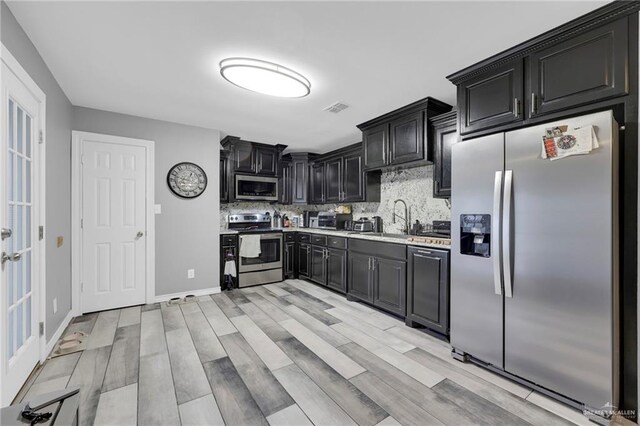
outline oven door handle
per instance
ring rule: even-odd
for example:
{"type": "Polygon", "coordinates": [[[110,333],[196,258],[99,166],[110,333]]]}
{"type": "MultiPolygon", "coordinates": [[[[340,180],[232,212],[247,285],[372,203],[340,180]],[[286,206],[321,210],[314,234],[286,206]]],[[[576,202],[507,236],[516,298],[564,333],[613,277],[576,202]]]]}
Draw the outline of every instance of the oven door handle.
{"type": "Polygon", "coordinates": [[[277,239],[282,240],[282,234],[260,234],[261,240],[270,239],[277,239]]]}

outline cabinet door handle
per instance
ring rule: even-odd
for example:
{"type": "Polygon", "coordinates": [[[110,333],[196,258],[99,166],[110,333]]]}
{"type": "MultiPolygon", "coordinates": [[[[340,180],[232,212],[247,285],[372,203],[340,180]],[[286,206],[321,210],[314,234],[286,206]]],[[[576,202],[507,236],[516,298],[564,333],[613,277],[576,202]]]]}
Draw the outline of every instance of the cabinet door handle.
{"type": "Polygon", "coordinates": [[[537,112],[537,96],[536,94],[532,92],[531,95],[531,110],[532,114],[536,114],[537,112]]]}
{"type": "Polygon", "coordinates": [[[418,250],[417,253],[427,255],[433,255],[433,252],[429,251],[422,250],[418,250]]]}
{"type": "Polygon", "coordinates": [[[371,259],[369,256],[368,261],[368,270],[371,270],[371,259]]]}
{"type": "Polygon", "coordinates": [[[514,98],[514,103],[513,107],[514,115],[516,118],[520,116],[520,101],[518,98],[514,98]]]}

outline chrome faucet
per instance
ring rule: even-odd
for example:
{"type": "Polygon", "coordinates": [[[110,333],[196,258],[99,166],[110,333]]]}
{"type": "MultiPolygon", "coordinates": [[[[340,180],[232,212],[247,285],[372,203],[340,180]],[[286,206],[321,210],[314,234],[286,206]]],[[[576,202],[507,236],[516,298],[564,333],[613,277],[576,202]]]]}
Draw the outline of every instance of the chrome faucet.
{"type": "Polygon", "coordinates": [[[408,210],[407,205],[405,201],[401,199],[398,199],[394,201],[393,213],[393,223],[396,223],[396,219],[398,216],[398,218],[403,220],[405,224],[404,228],[402,232],[406,234],[409,234],[409,230],[410,222],[408,216],[408,210]],[[404,206],[404,217],[401,217],[396,214],[396,206],[400,201],[404,206]]]}

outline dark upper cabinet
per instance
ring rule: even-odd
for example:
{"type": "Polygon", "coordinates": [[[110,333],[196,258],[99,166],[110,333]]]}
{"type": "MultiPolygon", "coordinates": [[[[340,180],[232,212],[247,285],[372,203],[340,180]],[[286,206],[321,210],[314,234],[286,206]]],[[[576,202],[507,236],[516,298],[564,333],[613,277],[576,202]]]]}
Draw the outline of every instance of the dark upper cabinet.
{"type": "Polygon", "coordinates": [[[256,173],[263,175],[276,175],[278,160],[279,155],[277,150],[271,147],[267,148],[258,147],[255,149],[256,161],[256,173]]]}
{"type": "Polygon", "coordinates": [[[332,288],[332,289],[343,293],[346,292],[347,278],[347,250],[334,249],[330,248],[327,251],[326,280],[328,287],[332,288]]]}
{"type": "Polygon", "coordinates": [[[311,245],[304,243],[300,243],[296,246],[298,247],[297,252],[298,269],[298,273],[300,276],[308,278],[310,276],[311,268],[311,252],[311,245]]]}
{"type": "Polygon", "coordinates": [[[637,69],[632,66],[638,50],[637,28],[637,13],[640,8],[640,3],[622,1],[610,3],[574,20],[565,23],[540,35],[446,77],[457,86],[459,132],[462,138],[474,137],[479,132],[485,134],[492,130],[507,130],[593,110],[612,107],[611,99],[624,97],[630,93],[629,80],[637,74],[637,69]]]}
{"type": "Polygon", "coordinates": [[[428,97],[359,125],[358,128],[362,131],[364,159],[363,170],[368,171],[377,170],[397,166],[406,166],[426,164],[432,160],[431,138],[428,121],[432,117],[449,111],[453,108],[447,104],[430,97],[428,97]]]}
{"type": "Polygon", "coordinates": [[[524,76],[523,69],[523,60],[520,59],[492,69],[464,82],[458,86],[458,98],[460,129],[462,134],[468,133],[478,130],[523,120],[523,89],[524,76]]]}
{"type": "Polygon", "coordinates": [[[325,197],[324,202],[338,202],[342,200],[343,168],[343,158],[335,158],[337,159],[327,160],[324,165],[325,179],[324,187],[325,197]]]}
{"type": "Polygon", "coordinates": [[[234,172],[251,173],[256,173],[255,151],[251,143],[242,143],[240,142],[233,145],[232,152],[233,157],[232,158],[233,162],[232,167],[234,172]]]}
{"type": "Polygon", "coordinates": [[[363,130],[364,165],[366,169],[374,169],[383,167],[387,165],[387,156],[389,133],[389,129],[388,122],[374,127],[363,130]]]}
{"type": "Polygon", "coordinates": [[[310,202],[314,204],[322,204],[325,200],[325,166],[323,162],[313,163],[310,168],[310,183],[309,187],[310,191],[310,202]]]}
{"type": "Polygon", "coordinates": [[[317,246],[311,246],[311,270],[310,279],[316,283],[323,285],[326,285],[326,273],[327,271],[325,259],[326,259],[326,248],[317,246]]]}
{"type": "Polygon", "coordinates": [[[227,203],[229,200],[229,169],[228,165],[229,161],[229,152],[225,150],[220,150],[220,166],[219,170],[220,184],[220,203],[227,203]]]}
{"type": "Polygon", "coordinates": [[[284,246],[284,274],[286,278],[292,279],[296,277],[295,275],[296,267],[295,262],[295,258],[296,250],[294,242],[287,242],[284,246]]]}
{"type": "Polygon", "coordinates": [[[531,117],[629,93],[628,92],[627,70],[628,64],[628,19],[622,19],[594,29],[562,42],[532,53],[529,58],[530,109],[528,113],[531,117]]]}
{"type": "Polygon", "coordinates": [[[281,159],[279,163],[278,182],[278,195],[280,204],[292,204],[293,189],[292,168],[292,162],[287,159],[281,159]]]}
{"type": "Polygon", "coordinates": [[[379,257],[375,257],[372,262],[373,278],[373,304],[379,307],[401,316],[405,316],[406,277],[406,271],[407,267],[405,261],[387,259],[379,257]]]}
{"type": "Polygon", "coordinates": [[[410,326],[422,325],[447,336],[449,329],[449,268],[448,259],[449,253],[445,251],[414,247],[408,247],[408,266],[406,323],[410,326]]]}
{"type": "Polygon", "coordinates": [[[424,111],[418,111],[395,120],[390,123],[389,149],[390,153],[390,163],[396,165],[424,159],[424,142],[425,138],[424,129],[424,111]]]}
{"type": "Polygon", "coordinates": [[[371,265],[372,258],[369,256],[364,254],[349,252],[348,259],[348,288],[347,293],[358,298],[369,302],[373,302],[373,287],[371,265]]]}
{"type": "Polygon", "coordinates": [[[451,195],[451,147],[458,141],[457,122],[457,112],[453,111],[436,117],[432,120],[432,128],[434,144],[434,163],[433,196],[436,198],[449,198],[451,195]]]}
{"type": "Polygon", "coordinates": [[[311,168],[311,181],[310,185],[311,195],[310,199],[315,203],[359,202],[364,201],[376,202],[380,200],[380,172],[366,173],[363,168],[363,151],[361,142],[329,153],[316,159],[311,168]]]}
{"type": "Polygon", "coordinates": [[[291,176],[292,204],[307,204],[309,200],[309,162],[315,158],[315,154],[301,153],[293,153],[288,155],[291,157],[291,176]]]}
{"type": "MultiPolygon", "coordinates": [[[[376,178],[372,175],[368,177],[363,170],[363,158],[362,151],[360,150],[352,154],[345,155],[343,159],[343,194],[342,201],[354,202],[359,201],[365,201],[367,197],[366,191],[367,187],[365,179],[370,179],[376,178]]],[[[377,175],[378,181],[377,195],[376,190],[369,185],[369,200],[373,201],[374,199],[379,200],[379,177],[377,175]]]]}
{"type": "Polygon", "coordinates": [[[244,174],[255,174],[267,176],[277,176],[279,159],[282,152],[286,147],[285,145],[270,145],[241,140],[240,138],[233,136],[227,136],[221,141],[221,145],[230,152],[230,172],[244,174]]]}

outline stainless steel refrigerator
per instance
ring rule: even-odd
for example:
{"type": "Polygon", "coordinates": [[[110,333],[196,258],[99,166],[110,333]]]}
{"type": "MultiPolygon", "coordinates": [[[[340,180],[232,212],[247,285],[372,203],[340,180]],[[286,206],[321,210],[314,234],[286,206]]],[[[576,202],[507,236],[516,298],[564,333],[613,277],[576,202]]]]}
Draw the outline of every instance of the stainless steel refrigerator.
{"type": "Polygon", "coordinates": [[[451,343],[458,357],[470,357],[591,408],[599,409],[607,404],[617,405],[618,372],[617,179],[617,125],[610,110],[460,142],[452,147],[452,249],[451,272],[451,343]],[[600,146],[589,154],[573,156],[553,161],[541,158],[542,140],[546,129],[564,125],[570,129],[593,125],[600,146]]]}

